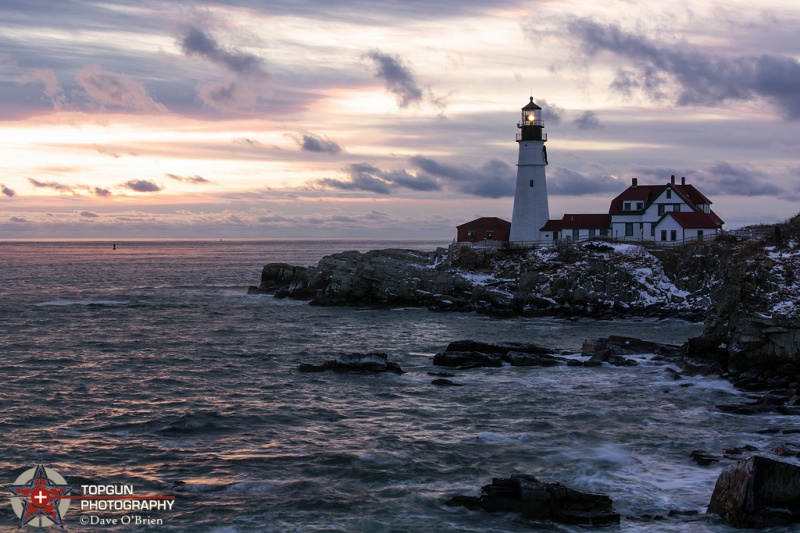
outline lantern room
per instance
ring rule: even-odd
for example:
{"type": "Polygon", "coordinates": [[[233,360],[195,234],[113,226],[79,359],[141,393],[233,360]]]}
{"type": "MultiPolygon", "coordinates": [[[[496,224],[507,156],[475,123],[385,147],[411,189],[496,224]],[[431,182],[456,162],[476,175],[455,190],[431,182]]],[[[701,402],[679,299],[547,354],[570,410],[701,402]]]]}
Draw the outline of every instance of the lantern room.
{"type": "Polygon", "coordinates": [[[530,102],[521,109],[521,119],[518,125],[520,132],[517,137],[517,141],[534,140],[546,140],[546,136],[542,132],[544,125],[542,108],[535,103],[530,96],[530,102]]]}

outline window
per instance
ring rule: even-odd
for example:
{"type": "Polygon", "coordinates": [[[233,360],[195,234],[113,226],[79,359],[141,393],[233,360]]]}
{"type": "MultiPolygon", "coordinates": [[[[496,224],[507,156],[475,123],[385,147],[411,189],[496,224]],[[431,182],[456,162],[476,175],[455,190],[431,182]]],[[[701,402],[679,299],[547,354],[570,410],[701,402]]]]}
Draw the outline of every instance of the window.
{"type": "Polygon", "coordinates": [[[626,211],[630,211],[631,209],[631,202],[624,202],[623,206],[623,210],[626,211]]]}
{"type": "Polygon", "coordinates": [[[574,240],[578,240],[580,235],[580,230],[578,229],[573,229],[572,232],[572,237],[574,240]]]}
{"type": "Polygon", "coordinates": [[[670,230],[670,240],[672,241],[676,241],[677,239],[677,231],[675,230],[670,230]]]}
{"type": "Polygon", "coordinates": [[[651,235],[653,238],[654,241],[655,239],[655,224],[653,223],[651,223],[651,235]]]}
{"type": "Polygon", "coordinates": [[[697,230],[697,235],[698,239],[702,239],[702,238],[704,235],[704,230],[697,230]]]}
{"type": "Polygon", "coordinates": [[[600,235],[603,236],[608,236],[609,232],[609,230],[607,229],[601,229],[600,231],[600,235]]]}
{"type": "Polygon", "coordinates": [[[486,238],[489,239],[493,239],[493,231],[488,231],[487,234],[486,238]]]}
{"type": "Polygon", "coordinates": [[[676,212],[680,212],[681,210],[681,204],[674,204],[673,207],[673,211],[676,212]]]}
{"type": "Polygon", "coordinates": [[[665,213],[665,204],[658,204],[658,216],[663,216],[665,213]]]}
{"type": "Polygon", "coordinates": [[[628,236],[633,236],[634,234],[634,227],[633,223],[626,223],[625,226],[625,235],[628,236]]]}
{"type": "Polygon", "coordinates": [[[636,209],[638,210],[642,210],[644,205],[643,202],[637,202],[636,205],[636,209]]]}
{"type": "Polygon", "coordinates": [[[467,237],[469,238],[473,238],[475,234],[475,232],[473,231],[467,231],[467,237]]]}
{"type": "Polygon", "coordinates": [[[666,193],[666,197],[667,199],[671,199],[672,197],[672,191],[671,189],[667,189],[666,193]]]}
{"type": "Polygon", "coordinates": [[[596,236],[596,230],[594,229],[589,229],[588,232],[588,236],[591,238],[596,236]]]}
{"type": "Polygon", "coordinates": [[[534,180],[531,179],[530,181],[530,185],[529,185],[531,188],[534,187],[534,180]]]}
{"type": "Polygon", "coordinates": [[[661,241],[666,241],[667,239],[667,231],[665,230],[661,230],[661,241]]]}

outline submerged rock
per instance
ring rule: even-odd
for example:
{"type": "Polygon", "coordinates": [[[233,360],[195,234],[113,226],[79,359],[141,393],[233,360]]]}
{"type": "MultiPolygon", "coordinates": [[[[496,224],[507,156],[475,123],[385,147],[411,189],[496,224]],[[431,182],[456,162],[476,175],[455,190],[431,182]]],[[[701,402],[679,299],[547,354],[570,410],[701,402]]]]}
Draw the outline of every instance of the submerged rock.
{"type": "Polygon", "coordinates": [[[463,386],[463,384],[457,383],[454,382],[448,379],[443,378],[439,378],[434,380],[430,383],[433,385],[442,386],[454,386],[458,387],[463,386]]]}
{"type": "Polygon", "coordinates": [[[445,350],[436,354],[433,361],[434,365],[464,369],[486,367],[500,367],[504,362],[514,366],[554,366],[566,363],[566,359],[553,355],[555,350],[537,345],[511,342],[491,343],[469,340],[452,341],[445,350]]]}
{"type": "Polygon", "coordinates": [[[546,520],[569,524],[597,526],[620,523],[620,515],[613,508],[611,498],[603,494],[578,491],[555,482],[542,482],[530,475],[514,475],[509,478],[494,478],[491,484],[483,486],[480,497],[456,496],[447,501],[444,505],[453,506],[462,506],[472,510],[481,509],[488,512],[518,513],[527,519],[546,520]]]}
{"type": "Polygon", "coordinates": [[[725,468],[718,477],[707,511],[718,515],[733,526],[741,528],[762,528],[800,523],[800,466],[778,461],[761,456],[753,456],[725,468]]]}
{"type": "Polygon", "coordinates": [[[346,372],[367,372],[376,373],[389,371],[394,373],[401,374],[405,373],[396,363],[388,361],[388,357],[386,353],[373,352],[364,354],[360,353],[341,354],[334,360],[330,360],[320,365],[306,364],[299,364],[298,371],[307,373],[316,372],[332,371],[341,373],[346,372]]]}

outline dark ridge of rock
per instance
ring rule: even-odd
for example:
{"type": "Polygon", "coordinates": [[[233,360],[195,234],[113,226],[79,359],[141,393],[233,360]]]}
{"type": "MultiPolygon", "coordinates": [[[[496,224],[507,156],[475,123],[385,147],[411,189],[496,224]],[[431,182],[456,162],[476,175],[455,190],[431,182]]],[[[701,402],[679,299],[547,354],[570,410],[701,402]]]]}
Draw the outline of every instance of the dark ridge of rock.
{"type": "Polygon", "coordinates": [[[372,352],[364,354],[360,353],[341,354],[334,360],[330,360],[320,365],[316,365],[304,363],[299,365],[298,370],[305,373],[331,371],[339,373],[352,372],[374,373],[387,372],[392,372],[398,374],[406,373],[396,363],[388,361],[388,357],[386,353],[372,352]]]}
{"type": "Polygon", "coordinates": [[[506,342],[490,343],[471,340],[459,340],[450,342],[445,351],[452,352],[479,352],[487,354],[494,354],[505,355],[512,351],[521,353],[539,355],[545,355],[554,354],[552,349],[533,344],[506,342]]]}
{"type": "Polygon", "coordinates": [[[455,377],[455,374],[454,374],[447,372],[430,372],[430,371],[426,374],[433,377],[444,378],[448,378],[455,377]]]}
{"type": "Polygon", "coordinates": [[[800,467],[761,456],[753,456],[726,467],[718,477],[707,511],[718,515],[725,521],[738,528],[763,528],[800,523],[800,467]]]}
{"type": "Polygon", "coordinates": [[[533,344],[506,342],[489,343],[470,340],[459,340],[449,343],[445,351],[436,354],[433,363],[438,366],[454,367],[461,369],[485,367],[500,367],[504,362],[514,366],[542,366],[546,367],[564,364],[568,360],[553,354],[555,350],[533,344]]]}
{"type": "Polygon", "coordinates": [[[614,510],[611,498],[603,494],[578,491],[554,482],[542,482],[529,475],[514,475],[509,478],[494,478],[491,484],[483,486],[480,497],[457,496],[447,501],[444,505],[453,506],[463,506],[473,510],[481,509],[488,512],[517,513],[526,519],[539,520],[550,520],[565,524],[598,526],[620,523],[620,515],[614,510]]]}
{"type": "Polygon", "coordinates": [[[702,466],[707,466],[719,461],[720,457],[712,455],[710,453],[699,450],[693,450],[690,455],[691,459],[699,465],[702,466]]]}
{"type": "Polygon", "coordinates": [[[503,363],[502,359],[499,355],[493,354],[486,354],[478,352],[440,352],[434,355],[433,364],[437,366],[451,367],[462,369],[486,367],[501,367],[503,363]]]}
{"type": "Polygon", "coordinates": [[[458,383],[456,383],[448,379],[441,378],[437,378],[439,379],[432,380],[431,384],[433,385],[442,386],[455,386],[459,387],[465,385],[458,383]]]}

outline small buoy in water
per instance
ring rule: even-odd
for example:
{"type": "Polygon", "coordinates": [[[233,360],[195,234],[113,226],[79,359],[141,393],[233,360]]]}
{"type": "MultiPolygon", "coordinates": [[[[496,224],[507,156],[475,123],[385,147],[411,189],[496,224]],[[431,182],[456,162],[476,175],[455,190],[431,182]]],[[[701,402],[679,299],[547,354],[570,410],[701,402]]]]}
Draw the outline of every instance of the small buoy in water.
{"type": "Polygon", "coordinates": [[[113,243],[112,246],[112,250],[116,250],[116,243],[113,243]]]}

